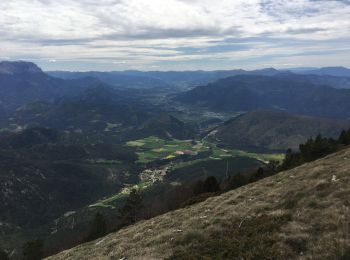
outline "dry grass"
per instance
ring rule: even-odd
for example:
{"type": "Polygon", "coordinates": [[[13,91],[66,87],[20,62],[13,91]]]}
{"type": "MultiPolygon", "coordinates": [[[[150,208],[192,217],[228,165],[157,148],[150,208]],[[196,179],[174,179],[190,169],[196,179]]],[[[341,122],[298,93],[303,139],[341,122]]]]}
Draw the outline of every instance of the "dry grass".
{"type": "Polygon", "coordinates": [[[217,197],[212,197],[201,203],[160,216],[150,220],[141,222],[100,239],[63,252],[49,259],[120,259],[124,257],[128,259],[211,259],[215,258],[226,259],[349,259],[350,251],[349,219],[350,213],[350,148],[327,157],[229,192],[217,197]]]}

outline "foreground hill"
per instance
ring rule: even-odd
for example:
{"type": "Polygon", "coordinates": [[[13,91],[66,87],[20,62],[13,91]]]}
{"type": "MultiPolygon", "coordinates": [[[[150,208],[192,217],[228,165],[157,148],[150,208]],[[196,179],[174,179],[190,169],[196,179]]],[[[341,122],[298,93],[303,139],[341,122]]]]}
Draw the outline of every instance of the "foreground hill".
{"type": "Polygon", "coordinates": [[[48,259],[185,259],[311,259],[349,259],[350,249],[349,225],[350,169],[350,147],[325,158],[315,161],[223,194],[219,196],[210,198],[201,203],[160,216],[134,225],[100,239],[63,252],[48,259]]]}
{"type": "Polygon", "coordinates": [[[284,151],[289,148],[297,150],[300,144],[305,142],[308,138],[317,136],[319,133],[323,136],[337,138],[341,131],[350,127],[350,121],[344,121],[298,115],[294,115],[283,112],[275,111],[260,110],[247,113],[237,117],[218,127],[209,134],[209,138],[214,138],[215,141],[223,147],[257,151],[284,151]]]}
{"type": "Polygon", "coordinates": [[[324,117],[345,118],[350,118],[350,104],[348,101],[350,98],[350,89],[338,89],[330,87],[316,85],[306,81],[289,77],[244,76],[238,76],[226,78],[205,86],[195,88],[187,92],[181,93],[174,100],[187,104],[196,104],[217,111],[250,111],[259,109],[280,110],[292,113],[324,117]]]}

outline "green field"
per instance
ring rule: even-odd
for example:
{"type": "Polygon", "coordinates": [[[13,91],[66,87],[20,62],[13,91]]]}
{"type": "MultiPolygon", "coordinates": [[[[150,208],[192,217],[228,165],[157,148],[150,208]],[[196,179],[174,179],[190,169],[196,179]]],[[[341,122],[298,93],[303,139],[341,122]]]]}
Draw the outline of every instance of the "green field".
{"type": "MultiPolygon", "coordinates": [[[[190,154],[195,155],[201,152],[208,151],[211,147],[212,151],[212,155],[208,159],[218,160],[222,159],[226,157],[247,157],[256,159],[265,163],[271,160],[276,160],[280,161],[284,159],[284,154],[273,154],[253,153],[239,150],[231,149],[224,149],[218,148],[215,144],[204,141],[182,140],[166,140],[156,137],[152,136],[146,138],[127,142],[128,146],[136,148],[136,152],[138,156],[138,163],[148,163],[156,160],[165,159],[172,159],[183,154],[190,154]]],[[[188,162],[184,164],[191,164],[191,162],[188,162]]]]}
{"type": "MultiPolygon", "coordinates": [[[[185,171],[190,175],[195,173],[190,173],[192,168],[199,174],[202,168],[207,168],[211,175],[214,175],[214,168],[219,176],[221,172],[226,169],[227,162],[230,162],[230,170],[235,171],[244,168],[249,168],[250,165],[257,165],[255,160],[266,163],[270,160],[276,160],[280,161],[284,159],[284,154],[262,154],[230,149],[223,149],[219,148],[214,144],[207,141],[179,140],[167,140],[152,136],[146,138],[127,142],[127,146],[134,147],[138,156],[138,163],[146,163],[161,159],[172,159],[185,153],[194,155],[211,149],[212,154],[206,158],[196,159],[188,161],[178,162],[171,165],[171,172],[178,171],[185,171]]],[[[120,192],[97,202],[89,207],[104,207],[115,208],[115,205],[120,205],[128,195],[132,188],[136,188],[140,190],[144,190],[152,186],[152,182],[142,182],[142,181],[134,185],[129,184],[120,192]]],[[[191,176],[182,176],[183,179],[191,179],[191,176]]]]}
{"type": "Polygon", "coordinates": [[[221,159],[227,157],[246,157],[256,159],[265,163],[269,162],[267,161],[274,160],[281,161],[283,160],[285,155],[283,154],[276,154],[254,153],[240,150],[230,149],[221,149],[215,146],[212,146],[213,150],[213,153],[211,157],[213,159],[221,159]]]}
{"type": "Polygon", "coordinates": [[[123,203],[130,193],[132,189],[136,189],[141,191],[146,189],[152,186],[153,183],[149,182],[142,182],[142,181],[137,184],[133,185],[128,185],[121,191],[120,192],[105,198],[93,204],[89,205],[90,208],[100,207],[107,208],[116,209],[114,208],[118,207],[123,204],[123,203]]]}
{"type": "Polygon", "coordinates": [[[171,140],[166,140],[156,137],[152,136],[143,139],[132,141],[127,142],[127,145],[131,147],[135,147],[137,151],[138,159],[138,163],[146,163],[161,159],[172,159],[184,154],[188,154],[195,155],[201,152],[209,150],[209,146],[204,146],[201,142],[190,140],[179,140],[175,139],[171,140]]]}

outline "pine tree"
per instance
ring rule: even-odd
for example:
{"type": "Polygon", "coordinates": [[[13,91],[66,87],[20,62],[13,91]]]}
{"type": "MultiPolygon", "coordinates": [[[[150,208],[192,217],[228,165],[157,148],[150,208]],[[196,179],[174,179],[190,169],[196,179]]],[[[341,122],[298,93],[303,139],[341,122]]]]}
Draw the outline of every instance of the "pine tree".
{"type": "Polygon", "coordinates": [[[200,180],[196,182],[193,188],[193,193],[194,195],[198,195],[204,192],[204,185],[203,181],[200,180]]]}
{"type": "Polygon", "coordinates": [[[27,260],[38,260],[42,259],[43,255],[43,244],[42,240],[38,239],[34,241],[30,241],[26,243],[23,249],[23,255],[22,259],[27,260]]]}
{"type": "Polygon", "coordinates": [[[338,138],[338,143],[344,145],[350,145],[350,129],[347,131],[343,130],[340,135],[339,140],[338,138]]]}
{"type": "Polygon", "coordinates": [[[139,191],[135,189],[133,189],[130,193],[123,207],[120,211],[121,226],[123,226],[130,225],[135,223],[137,219],[137,212],[141,209],[142,205],[142,197],[139,191]]]}
{"type": "Polygon", "coordinates": [[[105,219],[103,215],[99,213],[98,212],[95,216],[93,221],[91,225],[89,233],[86,239],[86,241],[91,241],[103,236],[107,233],[107,225],[105,219]]]}
{"type": "Polygon", "coordinates": [[[204,182],[203,186],[204,190],[204,192],[216,192],[220,190],[219,184],[217,180],[214,176],[209,176],[204,182]]]}
{"type": "Polygon", "coordinates": [[[237,173],[232,176],[230,176],[229,181],[229,185],[230,189],[234,189],[242,186],[247,184],[248,182],[245,177],[242,173],[237,173]]]}
{"type": "Polygon", "coordinates": [[[9,259],[8,256],[4,250],[0,249],[0,260],[8,260],[9,259]]]}
{"type": "Polygon", "coordinates": [[[264,175],[264,169],[261,167],[259,167],[257,171],[256,176],[258,178],[262,178],[264,175]]]}

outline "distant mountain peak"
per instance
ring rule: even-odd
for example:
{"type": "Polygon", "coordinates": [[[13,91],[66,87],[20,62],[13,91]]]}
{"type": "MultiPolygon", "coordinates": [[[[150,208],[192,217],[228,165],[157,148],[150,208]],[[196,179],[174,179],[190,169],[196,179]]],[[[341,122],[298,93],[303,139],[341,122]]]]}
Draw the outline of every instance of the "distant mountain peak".
{"type": "Polygon", "coordinates": [[[330,67],[325,67],[314,69],[309,70],[295,71],[303,74],[325,75],[337,76],[346,77],[350,77],[350,69],[342,66],[328,66],[330,67]]]}
{"type": "Polygon", "coordinates": [[[31,62],[19,61],[4,61],[0,62],[0,74],[11,74],[9,75],[18,74],[26,74],[43,73],[43,71],[35,64],[31,62]]]}
{"type": "Polygon", "coordinates": [[[343,66],[331,66],[329,67],[324,67],[320,69],[341,69],[345,70],[349,69],[343,66]]]}
{"type": "Polygon", "coordinates": [[[272,67],[268,68],[265,68],[257,70],[255,71],[270,71],[277,72],[278,70],[272,67]]]}

